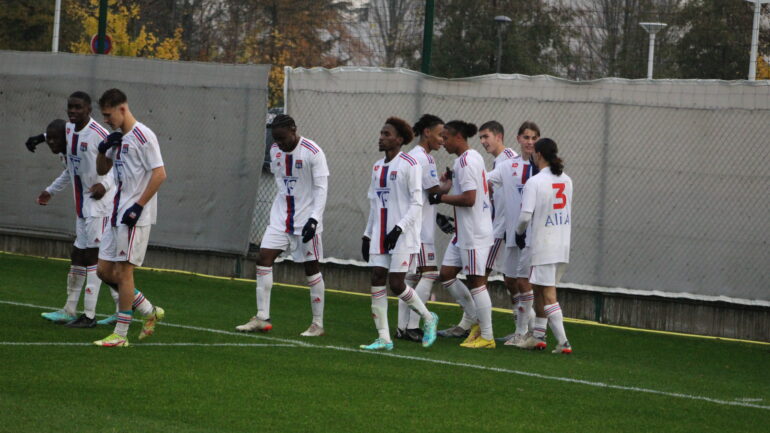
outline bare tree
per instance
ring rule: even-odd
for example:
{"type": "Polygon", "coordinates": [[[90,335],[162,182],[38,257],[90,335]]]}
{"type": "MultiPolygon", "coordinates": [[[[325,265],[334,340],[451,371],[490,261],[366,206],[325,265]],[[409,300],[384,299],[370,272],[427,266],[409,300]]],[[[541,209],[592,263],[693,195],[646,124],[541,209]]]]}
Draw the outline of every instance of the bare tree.
{"type": "Polygon", "coordinates": [[[358,9],[359,21],[352,25],[351,32],[360,39],[362,44],[370,47],[369,65],[373,65],[391,67],[404,66],[420,47],[424,13],[423,0],[368,0],[358,9]]]}

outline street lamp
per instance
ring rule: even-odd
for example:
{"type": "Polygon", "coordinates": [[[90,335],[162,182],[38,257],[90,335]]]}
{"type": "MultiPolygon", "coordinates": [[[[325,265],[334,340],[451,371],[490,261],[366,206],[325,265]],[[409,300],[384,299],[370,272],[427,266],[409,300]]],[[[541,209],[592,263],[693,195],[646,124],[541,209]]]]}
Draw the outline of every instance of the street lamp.
{"type": "Polygon", "coordinates": [[[758,43],[759,25],[761,8],[761,4],[770,3],[770,0],[747,0],[748,2],[752,2],[755,4],[754,9],[753,26],[749,70],[748,80],[753,81],[756,79],[756,65],[758,53],[758,43]]]}
{"type": "Polygon", "coordinates": [[[653,76],[653,67],[654,49],[654,45],[656,33],[668,25],[664,23],[654,22],[645,22],[639,24],[649,33],[649,48],[648,59],[647,78],[652,80],[653,76]]]}
{"type": "Polygon", "coordinates": [[[508,24],[512,22],[512,19],[507,16],[499,15],[494,18],[494,20],[497,24],[498,42],[497,51],[496,72],[499,74],[501,70],[502,48],[502,35],[503,27],[508,24]]]}

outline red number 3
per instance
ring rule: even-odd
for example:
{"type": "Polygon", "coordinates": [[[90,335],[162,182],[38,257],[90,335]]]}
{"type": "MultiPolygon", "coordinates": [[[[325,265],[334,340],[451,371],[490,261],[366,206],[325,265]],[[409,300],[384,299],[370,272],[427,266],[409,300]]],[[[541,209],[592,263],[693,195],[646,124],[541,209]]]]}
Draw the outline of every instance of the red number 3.
{"type": "Polygon", "coordinates": [[[556,183],[552,184],[552,188],[557,191],[555,195],[557,199],[561,200],[560,202],[554,203],[553,208],[556,209],[561,209],[566,206],[567,198],[564,193],[565,187],[566,187],[564,183],[556,183]]]}

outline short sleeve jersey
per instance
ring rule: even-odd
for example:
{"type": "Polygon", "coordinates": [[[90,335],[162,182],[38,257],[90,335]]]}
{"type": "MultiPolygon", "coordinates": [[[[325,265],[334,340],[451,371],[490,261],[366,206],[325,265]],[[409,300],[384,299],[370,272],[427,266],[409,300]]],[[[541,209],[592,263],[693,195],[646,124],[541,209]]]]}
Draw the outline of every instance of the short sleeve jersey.
{"type": "MultiPolygon", "coordinates": [[[[384,158],[377,161],[373,166],[370,184],[367,195],[373,210],[369,215],[375,219],[371,223],[371,232],[370,253],[375,254],[404,253],[416,254],[420,247],[420,227],[422,219],[420,214],[415,219],[414,223],[401,225],[402,233],[394,249],[390,251],[386,250],[384,245],[385,237],[407,214],[414,194],[422,190],[422,168],[416,159],[405,153],[401,152],[386,164],[384,158]]],[[[418,194],[421,202],[422,196],[418,194]]]]}
{"type": "MultiPolygon", "coordinates": [[[[515,233],[521,209],[521,200],[524,187],[527,181],[533,174],[533,167],[528,160],[524,160],[518,154],[515,158],[496,165],[496,167],[492,172],[488,173],[488,179],[495,190],[495,194],[499,191],[506,196],[504,200],[506,220],[505,228],[506,240],[506,246],[511,247],[515,247],[515,233]]],[[[531,225],[527,230],[527,243],[531,243],[531,225]]]]}
{"type": "MultiPolygon", "coordinates": [[[[324,152],[315,142],[304,137],[300,137],[298,144],[291,152],[283,152],[277,144],[272,144],[270,152],[271,168],[277,187],[277,192],[271,208],[270,221],[270,226],[283,232],[295,235],[300,235],[305,224],[311,216],[314,202],[313,189],[313,182],[314,178],[330,176],[324,152]]],[[[321,233],[323,229],[323,217],[318,215],[316,233],[321,233]]]]}
{"type": "Polygon", "coordinates": [[[558,176],[554,175],[549,168],[545,168],[529,180],[524,187],[522,199],[522,212],[532,212],[532,219],[530,223],[532,230],[532,239],[530,245],[532,252],[531,265],[539,265],[569,262],[571,227],[571,214],[573,187],[571,179],[564,173],[558,176]]]}
{"type": "Polygon", "coordinates": [[[475,150],[469,149],[456,159],[453,166],[454,176],[451,194],[455,195],[472,190],[476,190],[476,200],[472,207],[454,207],[455,215],[456,234],[452,242],[462,249],[475,249],[489,247],[494,243],[493,236],[491,213],[492,212],[484,163],[482,156],[475,150]]]}
{"type": "Polygon", "coordinates": [[[107,185],[106,176],[112,176],[111,172],[104,176],[98,176],[96,169],[96,159],[98,155],[98,144],[107,137],[108,131],[91,118],[86,126],[79,131],[75,131],[75,125],[68,122],[65,127],[66,139],[66,165],[73,188],[76,215],[81,218],[109,216],[112,209],[115,188],[111,188],[107,185]],[[88,191],[91,187],[100,182],[108,189],[105,195],[99,200],[93,199],[88,191]]]}
{"type": "MultiPolygon", "coordinates": [[[[507,207],[505,204],[506,200],[506,196],[503,192],[493,188],[492,193],[492,206],[493,234],[494,238],[503,238],[506,230],[506,211],[507,207]]],[[[493,169],[507,161],[518,156],[516,152],[509,148],[505,148],[495,159],[493,162],[493,169]]]]}
{"type": "MultiPolygon", "coordinates": [[[[113,173],[117,187],[113,204],[111,219],[112,226],[120,225],[122,217],[127,209],[136,203],[144,192],[150,180],[153,169],[165,166],[164,165],[156,135],[144,124],[137,121],[133,128],[123,136],[120,148],[114,147],[108,150],[106,156],[113,160],[113,173]]],[[[146,203],[136,226],[142,226],[155,224],[157,219],[157,193],[146,203]]]]}
{"type": "Polygon", "coordinates": [[[420,164],[422,171],[422,182],[423,198],[422,221],[420,233],[420,242],[426,244],[434,244],[434,238],[436,211],[436,206],[428,203],[428,190],[433,187],[439,185],[439,182],[435,160],[430,154],[425,151],[423,147],[418,145],[408,152],[408,155],[413,157],[420,164]]]}

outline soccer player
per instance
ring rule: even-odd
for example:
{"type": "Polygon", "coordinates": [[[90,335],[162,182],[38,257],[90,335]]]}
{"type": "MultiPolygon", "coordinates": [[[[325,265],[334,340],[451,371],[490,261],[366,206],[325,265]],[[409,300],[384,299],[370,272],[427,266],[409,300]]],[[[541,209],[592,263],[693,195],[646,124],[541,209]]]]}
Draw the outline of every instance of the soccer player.
{"type": "MultiPolygon", "coordinates": [[[[407,154],[419,162],[422,172],[422,177],[421,181],[423,194],[422,219],[420,233],[420,248],[416,258],[416,273],[407,273],[405,280],[406,284],[413,288],[424,304],[430,297],[433,285],[438,280],[438,271],[435,252],[434,239],[436,212],[435,206],[429,204],[427,194],[437,192],[448,193],[448,188],[442,189],[438,178],[436,164],[430,153],[439,149],[442,143],[440,134],[443,129],[444,122],[439,117],[429,114],[424,114],[412,128],[415,136],[420,137],[419,143],[407,154]]],[[[407,303],[399,299],[397,338],[418,342],[422,341],[423,333],[419,326],[421,316],[410,309],[407,303]]]]}
{"type": "MultiPolygon", "coordinates": [[[[92,110],[90,97],[86,92],[78,91],[71,94],[67,101],[67,114],[70,122],[63,125],[58,122],[49,125],[49,129],[53,126],[56,131],[49,131],[47,138],[52,152],[61,154],[65,168],[59,177],[38,196],[37,203],[46,206],[53,196],[71,183],[73,187],[76,219],[76,236],[71,253],[71,264],[67,282],[67,299],[63,308],[57,311],[42,313],[43,318],[75,328],[90,328],[96,326],[95,311],[101,284],[97,271],[98,251],[106,224],[115,190],[112,176],[101,176],[97,174],[96,165],[99,144],[109,133],[90,116],[92,110]],[[79,317],[75,314],[85,282],[84,311],[79,317]]],[[[32,152],[43,137],[31,137],[27,142],[27,146],[32,152]]]]}
{"type": "Polygon", "coordinates": [[[569,261],[571,226],[571,214],[573,187],[571,179],[563,171],[564,165],[558,154],[557,144],[551,139],[543,138],[536,141],[534,160],[541,171],[527,182],[523,191],[521,212],[516,230],[516,243],[522,250],[525,246],[526,230],[531,224],[531,266],[529,280],[534,289],[536,318],[533,334],[516,346],[521,348],[542,350],[546,348],[546,325],[550,325],[558,343],[552,353],[572,354],[572,348],[568,340],[564,329],[562,312],[557,299],[556,285],[559,283],[569,261]]]}
{"type": "Polygon", "coordinates": [[[109,134],[98,147],[97,172],[103,176],[112,169],[117,189],[109,221],[109,228],[105,231],[99,251],[98,274],[107,284],[117,285],[119,290],[119,310],[114,332],[103,339],[94,341],[96,345],[106,347],[125,347],[129,345],[127,334],[133,315],[132,307],[146,319],[139,335],[140,340],[153,335],[157,322],[164,318],[165,313],[162,308],[155,306],[136,288],[134,280],[134,268],[142,264],[147,248],[152,224],[156,224],[157,210],[157,192],[167,177],[156,135],[145,125],[135,119],[129,107],[125,93],[114,88],[104,92],[98,101],[105,121],[110,127],[119,131],[109,134]]]}
{"type": "Polygon", "coordinates": [[[400,151],[402,146],[411,142],[414,136],[410,125],[400,118],[389,117],[381,129],[378,144],[385,157],[374,163],[368,195],[370,202],[370,212],[362,242],[362,255],[372,269],[371,278],[372,314],[379,336],[372,344],[359,346],[365,350],[393,350],[393,344],[390,337],[387,313],[386,278],[392,292],[423,318],[423,347],[429,347],[435,341],[438,318],[436,314],[429,311],[414,289],[405,284],[405,275],[419,250],[423,199],[422,169],[417,159],[400,151]]]}
{"type": "Polygon", "coordinates": [[[511,285],[506,284],[512,297],[516,328],[514,333],[502,338],[506,345],[514,345],[520,343],[525,337],[534,316],[532,308],[534,297],[527,278],[529,274],[529,254],[530,248],[526,247],[520,251],[515,242],[515,232],[521,207],[521,195],[525,184],[530,177],[537,173],[537,169],[531,161],[534,149],[534,144],[539,136],[539,128],[533,122],[524,122],[519,129],[517,139],[521,147],[521,154],[502,164],[496,165],[495,169],[488,174],[489,181],[494,188],[495,194],[499,193],[506,198],[504,202],[506,219],[504,237],[505,241],[506,259],[503,271],[507,283],[512,281],[511,285]]]}
{"type": "Polygon", "coordinates": [[[329,172],[324,152],[315,142],[297,134],[297,127],[293,118],[284,114],[275,117],[271,125],[274,142],[270,151],[271,167],[278,189],[271,210],[270,221],[262,238],[257,265],[257,282],[256,289],[257,315],[235,329],[242,332],[269,332],[272,328],[270,309],[270,298],[273,281],[272,267],[277,257],[284,251],[289,252],[296,263],[304,263],[305,273],[310,289],[312,322],[308,329],[299,335],[309,337],[321,336],[325,333],[323,323],[325,285],[318,261],[323,258],[321,234],[323,227],[323,215],[326,203],[329,172]]]}
{"type": "Polygon", "coordinates": [[[449,244],[444,255],[439,277],[444,287],[452,293],[459,304],[463,307],[465,322],[455,327],[464,330],[470,328],[469,335],[460,346],[470,348],[495,348],[492,324],[492,304],[486,285],[485,265],[493,239],[491,211],[484,161],[480,154],[469,147],[467,139],[477,134],[477,126],[456,119],[446,124],[442,133],[445,148],[447,152],[458,156],[454,162],[453,178],[450,194],[433,193],[428,196],[431,204],[445,203],[454,206],[455,214],[456,233],[454,238],[449,244]],[[456,277],[460,271],[465,272],[471,291],[456,277]]]}

